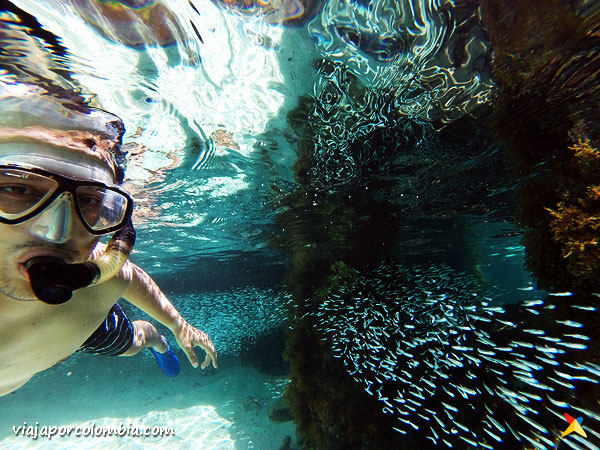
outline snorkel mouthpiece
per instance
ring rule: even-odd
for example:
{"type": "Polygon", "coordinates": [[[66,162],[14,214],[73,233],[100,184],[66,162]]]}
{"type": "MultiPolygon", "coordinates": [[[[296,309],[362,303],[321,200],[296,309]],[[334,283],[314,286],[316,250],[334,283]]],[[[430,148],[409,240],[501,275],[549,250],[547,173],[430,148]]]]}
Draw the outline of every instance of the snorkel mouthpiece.
{"type": "Polygon", "coordinates": [[[28,272],[32,289],[37,298],[42,301],[49,304],[56,305],[64,303],[71,299],[74,290],[91,285],[100,274],[98,267],[94,264],[90,262],[78,264],[69,264],[58,258],[46,256],[34,257],[25,264],[28,272]]]}
{"type": "Polygon", "coordinates": [[[28,272],[32,289],[37,298],[43,302],[54,305],[62,304],[71,299],[74,290],[104,282],[116,275],[128,258],[135,242],[135,230],[130,220],[126,226],[114,234],[103,255],[96,259],[88,262],[71,264],[53,256],[43,256],[35,257],[26,262],[25,266],[28,272]]]}

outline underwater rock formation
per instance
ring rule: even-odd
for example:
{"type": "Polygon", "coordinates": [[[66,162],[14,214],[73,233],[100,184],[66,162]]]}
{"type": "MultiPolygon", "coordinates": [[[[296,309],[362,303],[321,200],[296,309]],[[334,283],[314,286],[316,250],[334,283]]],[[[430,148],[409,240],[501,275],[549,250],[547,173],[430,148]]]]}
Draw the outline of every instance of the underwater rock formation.
{"type": "Polygon", "coordinates": [[[318,305],[338,283],[338,276],[349,271],[344,263],[334,263],[340,260],[351,261],[355,267],[372,264],[387,256],[393,249],[390,233],[398,229],[397,218],[386,202],[373,201],[371,191],[366,189],[329,193],[301,189],[282,199],[281,211],[278,217],[281,232],[273,236],[272,245],[289,252],[290,260],[285,282],[291,296],[287,314],[289,328],[287,335],[285,356],[290,365],[291,382],[286,391],[286,397],[298,429],[299,437],[306,448],[332,449],[357,448],[399,448],[400,438],[392,429],[393,422],[381,414],[374,399],[347,375],[341,362],[332,356],[330,348],[321,340],[322,336],[303,315],[308,312],[303,301],[308,298],[318,305]]]}

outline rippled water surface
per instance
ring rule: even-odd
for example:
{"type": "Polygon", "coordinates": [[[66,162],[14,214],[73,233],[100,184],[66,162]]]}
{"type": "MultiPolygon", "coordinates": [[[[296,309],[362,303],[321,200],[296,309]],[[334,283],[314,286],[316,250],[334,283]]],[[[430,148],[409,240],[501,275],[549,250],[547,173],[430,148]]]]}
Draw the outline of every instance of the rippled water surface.
{"type": "MultiPolygon", "coordinates": [[[[110,2],[75,1],[13,2],[34,16],[47,33],[34,39],[37,46],[50,46],[43,39],[52,36],[58,44],[42,57],[47,67],[68,71],[71,83],[92,95],[102,108],[116,113],[125,121],[127,132],[125,139],[130,152],[127,185],[136,196],[136,224],[143,237],[135,250],[145,259],[149,243],[162,242],[164,250],[174,257],[229,251],[248,251],[266,248],[278,198],[294,189],[293,165],[306,140],[307,129],[314,130],[315,166],[314,180],[322,187],[349,184],[364,173],[367,165],[381,166],[409,144],[413,148],[419,144],[423,132],[407,119],[448,121],[463,114],[473,105],[487,101],[492,85],[483,72],[468,70],[465,77],[447,73],[452,62],[439,49],[448,32],[448,11],[435,4],[412,4],[408,1],[391,7],[383,3],[333,2],[306,5],[294,15],[285,1],[281,6],[291,17],[279,17],[277,6],[246,8],[207,2],[168,1],[151,23],[124,6],[131,16],[117,19],[108,15],[110,2]],[[396,147],[381,149],[377,139],[398,140],[396,147]],[[298,124],[289,117],[308,110],[298,124]],[[436,85],[434,91],[423,86],[436,85]]],[[[486,52],[486,44],[475,35],[468,49],[472,65],[486,52]]]]}

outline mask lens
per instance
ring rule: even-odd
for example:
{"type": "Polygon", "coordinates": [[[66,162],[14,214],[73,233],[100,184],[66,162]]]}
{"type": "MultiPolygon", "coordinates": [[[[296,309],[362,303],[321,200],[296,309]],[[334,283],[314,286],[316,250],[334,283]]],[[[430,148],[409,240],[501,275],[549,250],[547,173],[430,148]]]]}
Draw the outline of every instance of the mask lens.
{"type": "Polygon", "coordinates": [[[5,219],[14,220],[21,218],[33,211],[52,195],[58,187],[58,183],[54,180],[45,176],[17,169],[8,168],[0,169],[0,216],[5,219]]]}
{"type": "Polygon", "coordinates": [[[96,231],[100,231],[120,225],[124,221],[128,208],[129,199],[118,191],[102,187],[84,186],[79,186],[76,190],[78,205],[82,216],[89,227],[96,231]]]}

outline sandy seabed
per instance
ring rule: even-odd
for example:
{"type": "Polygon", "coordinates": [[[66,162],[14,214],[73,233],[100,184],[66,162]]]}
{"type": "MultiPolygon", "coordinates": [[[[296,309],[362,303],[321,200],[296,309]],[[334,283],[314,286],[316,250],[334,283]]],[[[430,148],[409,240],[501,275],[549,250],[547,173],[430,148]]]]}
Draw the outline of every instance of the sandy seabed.
{"type": "Polygon", "coordinates": [[[175,378],[167,378],[158,367],[153,357],[148,351],[133,357],[108,357],[78,354],[64,362],[34,377],[30,382],[13,393],[0,398],[0,448],[13,449],[29,448],[56,449],[108,449],[151,448],[221,450],[240,449],[278,450],[288,435],[292,440],[292,448],[297,448],[294,422],[275,422],[269,419],[269,412],[283,394],[288,380],[286,376],[267,375],[251,367],[244,367],[234,358],[220,360],[218,369],[194,369],[180,350],[177,354],[181,363],[181,373],[175,378]],[[43,427],[74,427],[69,436],[40,437],[43,427]],[[86,436],[92,431],[101,434],[106,427],[122,431],[120,436],[86,436]],[[140,436],[146,428],[149,433],[170,432],[174,434],[159,436],[140,436]],[[37,430],[38,438],[27,435],[37,430]],[[75,427],[79,427],[80,436],[75,436],[75,427]]]}

